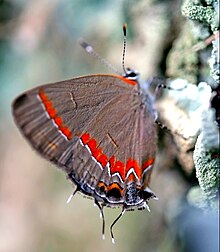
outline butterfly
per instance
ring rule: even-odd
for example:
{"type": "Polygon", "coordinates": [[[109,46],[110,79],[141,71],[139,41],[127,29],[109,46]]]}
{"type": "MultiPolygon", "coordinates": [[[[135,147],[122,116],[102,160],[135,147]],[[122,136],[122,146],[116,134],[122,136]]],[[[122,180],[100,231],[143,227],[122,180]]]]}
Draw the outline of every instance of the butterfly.
{"type": "MultiPolygon", "coordinates": [[[[157,135],[155,123],[156,114],[154,106],[154,100],[150,93],[139,80],[139,75],[136,71],[129,68],[124,69],[125,73],[121,75],[117,74],[100,74],[84,76],[36,87],[22,94],[15,99],[12,106],[12,110],[15,122],[22,134],[36,151],[66,173],[68,178],[76,187],[68,202],[77,191],[94,199],[95,203],[100,209],[103,220],[102,232],[104,237],[105,224],[103,207],[121,207],[122,211],[110,227],[112,240],[114,243],[114,237],[112,229],[114,225],[125,212],[136,208],[149,210],[148,203],[149,199],[158,199],[149,186],[150,177],[155,159],[157,144],[157,135]]],[[[89,44],[83,41],[82,46],[88,51],[94,50],[89,44]]]]}

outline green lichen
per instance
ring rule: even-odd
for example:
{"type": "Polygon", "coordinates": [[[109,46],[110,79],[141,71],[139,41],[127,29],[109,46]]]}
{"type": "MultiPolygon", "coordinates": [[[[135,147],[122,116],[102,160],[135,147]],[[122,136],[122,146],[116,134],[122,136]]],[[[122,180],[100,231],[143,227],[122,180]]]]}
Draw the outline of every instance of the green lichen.
{"type": "Polygon", "coordinates": [[[210,69],[211,67],[210,73],[213,78],[215,81],[216,82],[212,84],[213,88],[217,88],[218,85],[220,85],[220,69],[219,54],[219,39],[217,39],[212,42],[213,46],[213,47],[210,60],[209,59],[210,69]]]}
{"type": "Polygon", "coordinates": [[[214,152],[217,150],[219,150],[220,143],[219,142],[219,129],[215,121],[215,110],[212,108],[209,109],[204,111],[203,112],[201,116],[201,129],[202,133],[201,136],[201,140],[203,144],[204,150],[207,152],[214,152]]]}
{"type": "Polygon", "coordinates": [[[214,5],[212,4],[217,3],[217,0],[205,0],[206,4],[209,5],[214,5]]]}
{"type": "Polygon", "coordinates": [[[218,155],[214,156],[213,157],[213,153],[210,149],[209,152],[206,151],[203,143],[204,133],[201,133],[198,138],[195,146],[195,150],[193,156],[194,161],[196,170],[196,175],[198,179],[199,185],[205,197],[206,205],[212,208],[217,209],[218,205],[218,200],[219,178],[219,169],[220,159],[218,155]]]}
{"type": "Polygon", "coordinates": [[[193,47],[198,41],[191,31],[191,24],[187,22],[184,26],[181,33],[174,43],[172,48],[168,56],[167,61],[167,69],[166,73],[169,77],[182,78],[186,79],[189,82],[195,84],[197,83],[197,77],[199,73],[199,68],[198,64],[199,62],[198,53],[192,49],[193,47]]]}
{"type": "MultiPolygon", "coordinates": [[[[204,109],[201,115],[201,126],[200,130],[201,132],[197,140],[193,156],[196,171],[196,175],[198,179],[200,190],[196,190],[190,195],[191,200],[198,203],[203,208],[208,206],[214,209],[218,208],[219,177],[220,162],[219,151],[219,129],[215,123],[215,114],[213,110],[208,108],[208,104],[204,100],[204,109]]],[[[206,40],[210,36],[216,33],[219,28],[218,12],[219,6],[218,1],[214,0],[185,0],[182,6],[182,14],[190,20],[191,28],[188,34],[192,33],[195,37],[196,44],[206,40]]],[[[211,85],[215,87],[219,84],[219,57],[218,59],[219,51],[218,45],[220,40],[216,39],[212,42],[213,48],[209,61],[211,75],[216,82],[211,85]]],[[[197,51],[198,58],[201,52],[197,51]]],[[[197,73],[202,73],[200,68],[197,73]]],[[[205,50],[204,46],[203,50],[205,50]]]]}
{"type": "Polygon", "coordinates": [[[205,197],[204,202],[205,206],[216,210],[218,206],[219,179],[220,166],[219,147],[219,129],[215,122],[215,113],[214,109],[209,108],[209,109],[204,110],[201,116],[201,133],[198,138],[196,143],[194,152],[193,157],[196,171],[196,175],[203,195],[205,197]]]}
{"type": "Polygon", "coordinates": [[[216,1],[207,1],[207,6],[202,5],[202,1],[185,0],[184,4],[182,6],[182,14],[186,17],[192,20],[201,22],[202,23],[205,25],[211,26],[212,31],[217,31],[218,29],[216,22],[217,12],[215,9],[216,1]]]}

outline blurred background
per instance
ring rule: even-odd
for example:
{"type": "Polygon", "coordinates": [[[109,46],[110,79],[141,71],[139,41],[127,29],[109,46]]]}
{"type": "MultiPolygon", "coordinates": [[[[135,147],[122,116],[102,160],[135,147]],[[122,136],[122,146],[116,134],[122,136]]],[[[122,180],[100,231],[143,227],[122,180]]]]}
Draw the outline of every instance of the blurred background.
{"type": "MultiPolygon", "coordinates": [[[[198,184],[192,164],[187,168],[182,167],[175,158],[175,147],[169,134],[160,132],[159,151],[151,182],[151,188],[161,200],[150,202],[151,212],[143,211],[135,211],[126,213],[117,224],[114,229],[116,244],[111,243],[108,227],[119,213],[121,209],[105,209],[106,222],[106,241],[101,240],[101,222],[98,209],[93,206],[93,201],[86,199],[77,194],[70,204],[66,205],[66,200],[73,190],[71,184],[66,180],[65,175],[34,152],[21,135],[15,125],[11,113],[11,104],[14,98],[22,92],[38,85],[94,73],[106,73],[111,72],[82,49],[79,45],[78,41],[80,37],[84,38],[105,58],[121,72],[121,63],[123,42],[122,23],[128,23],[125,65],[134,68],[140,72],[143,80],[154,76],[167,76],[167,59],[175,41],[184,29],[186,21],[181,12],[181,1],[133,0],[94,0],[90,1],[82,0],[0,0],[0,149],[1,153],[0,170],[0,252],[39,251],[49,252],[68,251],[79,251],[84,252],[91,251],[127,251],[169,252],[180,251],[216,251],[216,239],[218,232],[216,215],[208,214],[204,217],[202,212],[193,206],[189,206],[185,196],[191,186],[198,184]],[[207,234],[211,237],[209,246],[200,238],[207,234]],[[164,146],[169,146],[169,152],[164,146]]],[[[199,61],[195,60],[193,70],[198,67],[199,61]]],[[[198,77],[197,73],[193,73],[189,76],[198,77]]]]}

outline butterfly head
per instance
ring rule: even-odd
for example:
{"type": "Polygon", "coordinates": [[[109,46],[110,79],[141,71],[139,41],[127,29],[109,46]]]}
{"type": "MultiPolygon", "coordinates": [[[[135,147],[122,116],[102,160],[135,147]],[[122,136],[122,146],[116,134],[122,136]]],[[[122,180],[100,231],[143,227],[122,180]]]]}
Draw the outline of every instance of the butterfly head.
{"type": "Polygon", "coordinates": [[[127,68],[126,67],[124,75],[122,76],[130,80],[138,80],[140,76],[140,75],[135,69],[127,68]]]}

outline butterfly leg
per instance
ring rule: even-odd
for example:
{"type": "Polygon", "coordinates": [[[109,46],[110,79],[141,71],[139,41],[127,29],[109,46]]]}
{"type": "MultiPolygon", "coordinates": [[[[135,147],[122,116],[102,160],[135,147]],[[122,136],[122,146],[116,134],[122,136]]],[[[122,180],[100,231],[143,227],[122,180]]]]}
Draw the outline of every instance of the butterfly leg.
{"type": "Polygon", "coordinates": [[[105,205],[102,204],[101,206],[100,204],[95,198],[94,204],[95,202],[95,205],[99,208],[100,212],[100,218],[102,218],[102,238],[104,241],[105,237],[105,220],[104,213],[103,209],[105,205]]]}
{"type": "Polygon", "coordinates": [[[160,77],[153,77],[149,79],[143,84],[143,88],[144,88],[148,90],[152,86],[156,87],[155,88],[153,92],[153,98],[156,99],[154,98],[158,97],[159,93],[162,88],[165,89],[176,91],[181,91],[186,88],[187,84],[185,82],[181,87],[177,88],[175,86],[175,88],[168,85],[166,83],[165,79],[160,77]]]}
{"type": "Polygon", "coordinates": [[[115,242],[113,231],[113,227],[117,222],[124,214],[126,211],[126,210],[124,207],[118,217],[114,220],[110,227],[110,231],[112,240],[113,245],[115,242]]]}
{"type": "Polygon", "coordinates": [[[69,196],[66,202],[68,204],[69,204],[73,197],[76,193],[76,192],[80,190],[79,189],[77,186],[73,193],[69,196]]]}

